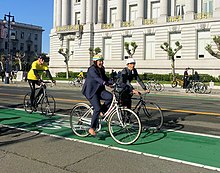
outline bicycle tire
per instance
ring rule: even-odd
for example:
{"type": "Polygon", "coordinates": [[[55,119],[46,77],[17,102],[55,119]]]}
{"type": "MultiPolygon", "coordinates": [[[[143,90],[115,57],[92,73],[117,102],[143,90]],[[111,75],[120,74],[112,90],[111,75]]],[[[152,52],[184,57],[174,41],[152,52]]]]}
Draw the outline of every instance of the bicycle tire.
{"type": "Polygon", "coordinates": [[[143,111],[146,116],[146,118],[147,118],[145,123],[144,124],[147,129],[152,130],[157,130],[161,129],[161,128],[163,124],[164,118],[163,113],[160,107],[156,103],[150,102],[144,102],[142,108],[143,111]]]}
{"type": "Polygon", "coordinates": [[[160,83],[155,83],[154,88],[156,91],[161,91],[162,87],[160,83]]]}
{"type": "Polygon", "coordinates": [[[56,107],[56,103],[54,97],[51,95],[47,94],[42,100],[41,105],[41,110],[42,114],[48,117],[52,117],[55,113],[56,107]]]}
{"type": "Polygon", "coordinates": [[[118,111],[116,110],[111,114],[109,118],[108,125],[109,132],[114,141],[120,144],[124,145],[128,145],[133,143],[137,141],[141,133],[142,129],[142,127],[140,119],[135,112],[129,109],[125,108],[119,108],[118,111]]]}
{"type": "Polygon", "coordinates": [[[23,103],[25,111],[30,114],[33,112],[31,104],[30,97],[31,93],[30,92],[28,93],[24,96],[24,100],[23,103]]]}
{"type": "Polygon", "coordinates": [[[68,82],[70,86],[73,86],[74,84],[74,82],[72,80],[68,82]]]}
{"type": "Polygon", "coordinates": [[[176,81],[172,81],[171,85],[173,89],[174,88],[177,87],[178,82],[176,81]]]}
{"type": "Polygon", "coordinates": [[[73,132],[75,134],[78,136],[83,137],[85,137],[89,135],[88,131],[90,127],[91,123],[91,121],[93,113],[92,109],[89,108],[91,108],[88,104],[84,103],[77,103],[72,109],[70,113],[70,125],[73,132]]]}

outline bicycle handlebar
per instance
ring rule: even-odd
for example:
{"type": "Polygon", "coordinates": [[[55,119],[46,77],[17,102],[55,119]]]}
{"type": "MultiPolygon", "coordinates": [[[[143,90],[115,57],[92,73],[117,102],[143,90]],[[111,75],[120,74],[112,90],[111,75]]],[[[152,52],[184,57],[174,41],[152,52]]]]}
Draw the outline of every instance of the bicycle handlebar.
{"type": "Polygon", "coordinates": [[[40,85],[44,85],[50,83],[51,83],[50,87],[52,87],[56,84],[54,82],[48,81],[44,81],[42,80],[40,84],[40,85]]]}

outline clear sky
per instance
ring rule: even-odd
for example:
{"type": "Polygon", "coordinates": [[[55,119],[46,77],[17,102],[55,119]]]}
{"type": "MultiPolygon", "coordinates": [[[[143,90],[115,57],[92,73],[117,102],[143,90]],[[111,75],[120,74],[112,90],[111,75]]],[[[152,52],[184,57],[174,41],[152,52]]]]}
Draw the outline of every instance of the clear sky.
{"type": "Polygon", "coordinates": [[[15,16],[15,22],[16,22],[35,25],[40,26],[46,31],[43,31],[42,46],[42,52],[47,53],[49,53],[49,35],[53,25],[53,0],[0,0],[0,19],[4,19],[4,14],[9,14],[7,13],[11,12],[11,15],[15,16]]]}

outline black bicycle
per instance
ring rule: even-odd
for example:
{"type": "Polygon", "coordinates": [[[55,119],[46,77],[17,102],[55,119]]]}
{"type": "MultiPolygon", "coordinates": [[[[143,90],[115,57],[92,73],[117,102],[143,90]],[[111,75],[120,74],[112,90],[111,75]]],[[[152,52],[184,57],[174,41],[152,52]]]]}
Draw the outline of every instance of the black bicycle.
{"type": "Polygon", "coordinates": [[[24,100],[24,108],[26,112],[31,114],[33,112],[38,110],[39,107],[43,115],[50,117],[54,115],[56,107],[56,103],[54,98],[52,95],[48,94],[47,93],[46,84],[52,82],[44,81],[40,84],[40,87],[35,89],[35,94],[33,106],[31,104],[30,95],[31,97],[31,92],[29,92],[25,95],[24,100]]]}
{"type": "Polygon", "coordinates": [[[140,97],[138,98],[132,98],[132,100],[137,100],[138,102],[134,108],[135,109],[131,109],[141,118],[144,129],[149,130],[158,130],[162,127],[164,119],[163,113],[161,109],[158,104],[155,103],[150,101],[145,100],[142,96],[140,92],[140,97]],[[141,115],[145,115],[146,116],[141,116],[141,115]]]}

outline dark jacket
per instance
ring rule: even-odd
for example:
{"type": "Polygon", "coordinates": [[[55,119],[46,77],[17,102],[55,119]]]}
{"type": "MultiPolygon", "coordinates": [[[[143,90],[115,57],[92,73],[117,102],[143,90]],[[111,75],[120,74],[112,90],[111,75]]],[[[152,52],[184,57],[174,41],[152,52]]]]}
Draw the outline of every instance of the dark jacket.
{"type": "Polygon", "coordinates": [[[137,81],[145,91],[146,89],[146,87],[140,78],[136,69],[134,68],[133,70],[129,70],[127,67],[123,69],[121,73],[121,77],[119,79],[118,84],[122,87],[128,89],[130,91],[132,91],[134,89],[132,85],[131,86],[131,81],[133,80],[137,80],[137,81]]]}
{"type": "Polygon", "coordinates": [[[94,65],[93,65],[89,67],[87,73],[87,77],[83,86],[82,91],[83,95],[88,99],[91,99],[98,90],[105,90],[105,85],[108,84],[109,80],[105,73],[105,69],[103,68],[99,68],[94,65]]]}

